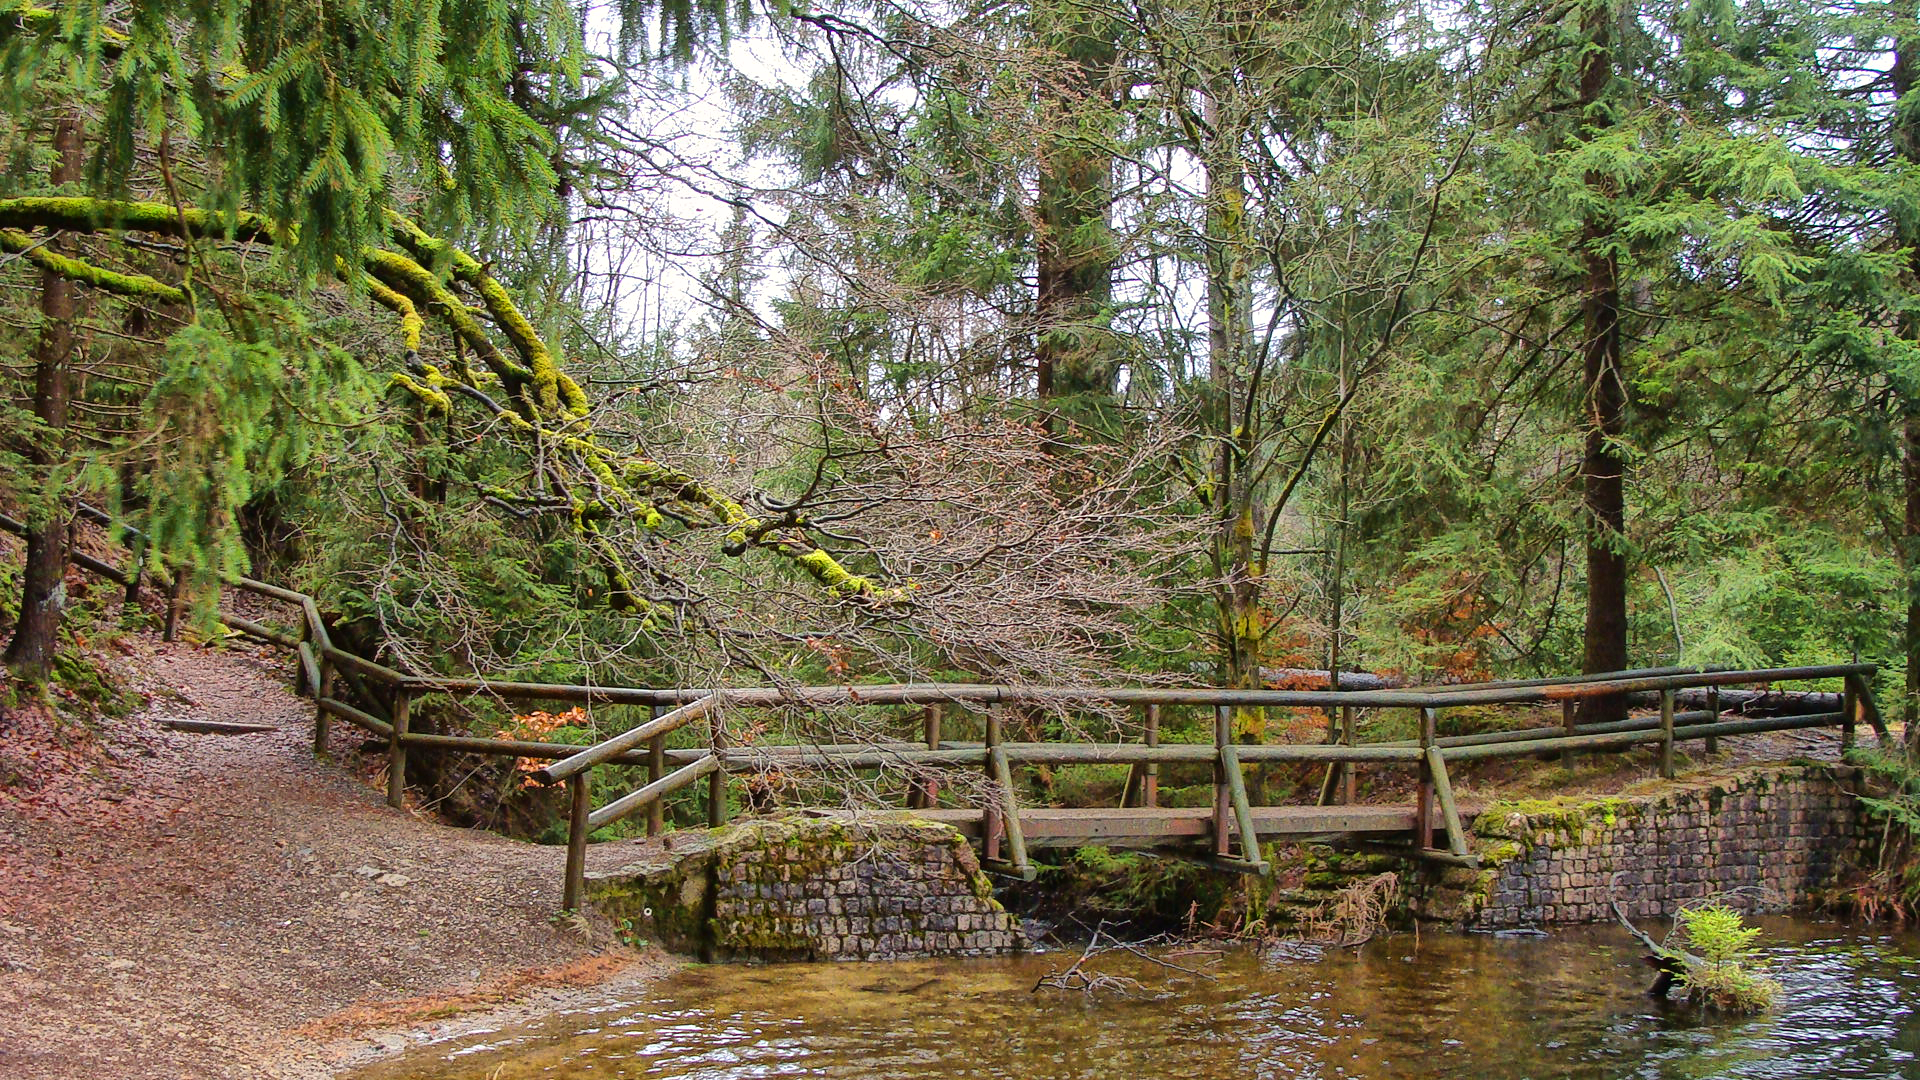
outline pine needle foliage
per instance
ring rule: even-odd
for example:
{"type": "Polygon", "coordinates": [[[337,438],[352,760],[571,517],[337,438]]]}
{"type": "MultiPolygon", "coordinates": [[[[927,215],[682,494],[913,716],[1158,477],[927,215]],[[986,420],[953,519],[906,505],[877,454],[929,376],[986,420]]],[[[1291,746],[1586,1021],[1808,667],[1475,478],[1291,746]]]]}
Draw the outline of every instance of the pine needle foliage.
{"type": "Polygon", "coordinates": [[[103,102],[92,158],[92,181],[97,190],[123,190],[141,167],[143,150],[181,135],[208,149],[220,166],[195,204],[264,213],[284,247],[309,276],[322,275],[385,233],[385,215],[411,194],[433,222],[507,234],[540,219],[555,197],[554,138],[528,114],[533,104],[577,88],[583,74],[580,30],[570,6],[502,0],[339,0],[264,4],[206,0],[125,6],[85,0],[44,8],[3,0],[0,14],[0,107],[20,112],[36,104],[36,90],[48,86],[98,94],[103,102]]]}
{"type": "Polygon", "coordinates": [[[371,400],[371,381],[347,351],[316,338],[295,306],[265,297],[258,302],[277,309],[248,333],[229,333],[197,321],[182,328],[166,341],[157,376],[144,403],[154,452],[145,485],[153,558],[165,555],[200,574],[204,582],[249,571],[249,561],[235,526],[241,509],[302,466],[364,412],[371,400]]]}

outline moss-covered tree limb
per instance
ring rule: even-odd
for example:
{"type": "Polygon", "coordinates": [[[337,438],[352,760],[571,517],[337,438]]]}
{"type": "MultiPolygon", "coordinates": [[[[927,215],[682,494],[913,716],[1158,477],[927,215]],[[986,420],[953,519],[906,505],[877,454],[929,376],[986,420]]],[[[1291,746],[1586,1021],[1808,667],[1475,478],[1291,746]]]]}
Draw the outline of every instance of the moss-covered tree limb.
{"type": "Polygon", "coordinates": [[[413,301],[403,294],[390,288],[377,278],[368,275],[365,279],[370,295],[378,302],[392,310],[401,317],[402,335],[408,352],[414,354],[420,353],[424,323],[413,301]]]}
{"type": "MultiPolygon", "coordinates": [[[[591,499],[576,499],[576,529],[606,565],[615,604],[627,610],[647,611],[617,550],[599,523],[617,516],[649,529],[665,526],[664,502],[681,508],[673,517],[724,527],[725,550],[734,555],[754,547],[784,557],[836,596],[884,604],[904,602],[905,594],[853,572],[799,529],[761,521],[738,500],[687,473],[641,456],[615,453],[578,429],[590,406],[582,388],[556,366],[552,352],[503,288],[474,258],[398,218],[394,230],[398,240],[420,257],[445,260],[454,278],[480,294],[487,314],[514,348],[520,362],[496,344],[468,307],[431,269],[411,255],[375,247],[361,254],[369,295],[398,315],[408,354],[417,356],[425,323],[421,309],[442,322],[510,393],[513,407],[489,410],[527,440],[573,455],[594,490],[591,499]]],[[[68,197],[0,199],[0,227],[96,232],[123,230],[270,243],[275,240],[264,218],[250,214],[223,216],[163,204],[68,197]]],[[[396,374],[391,382],[437,413],[451,412],[450,389],[489,405],[480,373],[461,363],[450,373],[416,360],[416,371],[396,374]]],[[[92,282],[112,282],[136,291],[173,287],[135,275],[122,275],[73,260],[62,260],[55,272],[92,282]]],[[[15,230],[13,238],[30,248],[33,239],[15,230]]]]}
{"type": "MultiPolygon", "coordinates": [[[[531,377],[528,369],[507,356],[493,341],[465,304],[430,271],[409,256],[382,249],[373,249],[364,254],[364,265],[370,278],[414,302],[424,305],[467,345],[495,377],[510,388],[524,383],[531,377]]],[[[530,422],[534,420],[533,410],[527,409],[521,417],[530,422]]]]}
{"type": "Polygon", "coordinates": [[[42,242],[16,229],[0,229],[0,249],[19,255],[42,269],[117,295],[159,302],[187,304],[188,296],[184,289],[142,274],[118,272],[95,266],[83,260],[61,254],[50,249],[42,242]]]}
{"type": "Polygon", "coordinates": [[[167,203],[116,200],[77,196],[32,196],[0,199],[0,226],[22,229],[37,229],[95,233],[119,230],[148,232],[176,237],[220,239],[242,242],[279,243],[269,222],[261,215],[243,212],[229,216],[193,208],[181,209],[167,203]]]}
{"type": "Polygon", "coordinates": [[[415,256],[430,263],[446,262],[455,278],[474,288],[480,295],[489,314],[528,364],[530,388],[541,411],[576,418],[586,416],[589,407],[585,392],[557,366],[549,348],[500,283],[490,275],[476,258],[444,241],[428,235],[414,223],[396,214],[390,216],[395,238],[415,256]]]}

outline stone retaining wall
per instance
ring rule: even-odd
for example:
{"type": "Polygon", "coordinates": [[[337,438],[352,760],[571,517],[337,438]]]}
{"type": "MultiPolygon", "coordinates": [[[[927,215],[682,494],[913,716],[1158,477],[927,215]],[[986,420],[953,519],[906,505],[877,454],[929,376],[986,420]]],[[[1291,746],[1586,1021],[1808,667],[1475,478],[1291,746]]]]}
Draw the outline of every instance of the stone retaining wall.
{"type": "Polygon", "coordinates": [[[720,830],[674,833],[619,870],[588,875],[588,900],[618,923],[624,921],[665,944],[715,961],[862,960],[951,955],[983,955],[1024,950],[1029,943],[1017,920],[998,904],[968,842],[952,827],[898,814],[860,818],[797,816],[742,822],[720,830]]]}
{"type": "Polygon", "coordinates": [[[1776,911],[1808,904],[1867,833],[1867,819],[1854,794],[1858,771],[1850,767],[1810,765],[1753,769],[1715,780],[1669,784],[1650,794],[1587,800],[1493,804],[1480,814],[1474,825],[1481,870],[1447,870],[1421,899],[1420,914],[1474,928],[1504,928],[1611,920],[1610,896],[1618,896],[1632,918],[1667,918],[1686,900],[1740,890],[1749,910],[1776,911]]]}

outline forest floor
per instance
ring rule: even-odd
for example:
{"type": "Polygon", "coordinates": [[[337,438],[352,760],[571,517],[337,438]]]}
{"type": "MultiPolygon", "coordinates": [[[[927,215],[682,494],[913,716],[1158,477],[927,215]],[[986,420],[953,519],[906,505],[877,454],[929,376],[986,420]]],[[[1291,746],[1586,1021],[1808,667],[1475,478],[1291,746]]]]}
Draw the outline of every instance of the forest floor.
{"type": "Polygon", "coordinates": [[[109,643],[114,678],[144,701],[127,716],[83,728],[37,704],[0,711],[0,1075],[13,1080],[313,1077],[428,1034],[422,1022],[535,997],[545,1007],[563,1004],[570,987],[646,980],[673,966],[672,960],[622,949],[603,922],[555,923],[563,852],[388,809],[343,733],[331,763],[311,754],[311,706],[288,692],[285,657],[242,644],[207,649],[134,634],[109,643]],[[181,733],[163,725],[175,718],[269,722],[270,732],[232,736],[181,733]]]}

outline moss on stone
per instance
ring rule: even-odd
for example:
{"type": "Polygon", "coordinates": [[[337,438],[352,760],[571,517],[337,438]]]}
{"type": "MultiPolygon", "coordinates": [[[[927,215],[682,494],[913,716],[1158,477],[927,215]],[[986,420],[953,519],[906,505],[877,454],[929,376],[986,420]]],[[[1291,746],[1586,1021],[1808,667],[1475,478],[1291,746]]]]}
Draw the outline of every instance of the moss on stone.
{"type": "Polygon", "coordinates": [[[1621,820],[1638,816],[1643,810],[1641,803],[1626,798],[1608,797],[1558,797],[1550,799],[1506,800],[1490,804],[1477,817],[1472,831],[1480,838],[1528,841],[1551,837],[1577,841],[1588,826],[1613,827],[1621,820]]]}

